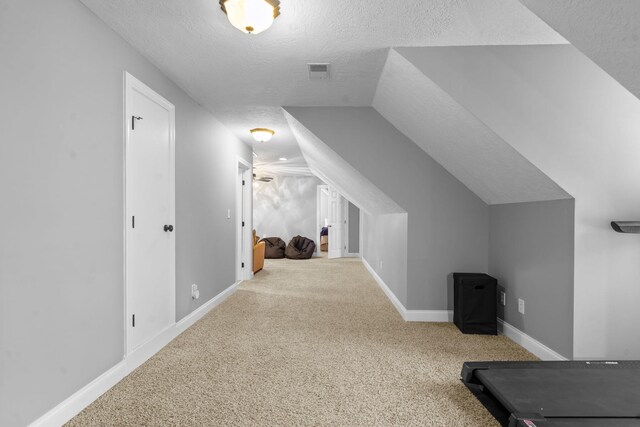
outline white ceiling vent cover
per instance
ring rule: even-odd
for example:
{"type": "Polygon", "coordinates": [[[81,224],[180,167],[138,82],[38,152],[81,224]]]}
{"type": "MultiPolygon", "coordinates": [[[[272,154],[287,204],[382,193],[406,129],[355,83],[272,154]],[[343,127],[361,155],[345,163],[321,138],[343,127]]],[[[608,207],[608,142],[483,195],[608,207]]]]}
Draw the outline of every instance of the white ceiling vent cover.
{"type": "Polygon", "coordinates": [[[329,63],[308,63],[309,77],[310,81],[311,80],[329,79],[329,63]]]}

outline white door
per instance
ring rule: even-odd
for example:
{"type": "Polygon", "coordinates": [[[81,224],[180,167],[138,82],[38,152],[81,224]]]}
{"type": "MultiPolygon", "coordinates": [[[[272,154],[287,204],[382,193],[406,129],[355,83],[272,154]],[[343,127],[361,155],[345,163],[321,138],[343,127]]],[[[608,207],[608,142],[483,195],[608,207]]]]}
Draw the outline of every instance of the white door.
{"type": "Polygon", "coordinates": [[[126,309],[127,353],[150,340],[175,323],[175,241],[174,152],[175,107],[131,75],[126,74],[126,180],[126,309]]]}
{"type": "Polygon", "coordinates": [[[253,268],[252,205],[252,175],[251,164],[243,159],[238,158],[238,162],[236,190],[236,281],[250,280],[252,276],[253,268]]]}
{"type": "Polygon", "coordinates": [[[244,233],[245,223],[245,193],[246,183],[244,179],[244,175],[245,169],[239,164],[237,175],[237,234],[237,241],[236,268],[237,272],[236,277],[237,282],[244,280],[245,274],[245,269],[249,267],[246,258],[244,233]]]}
{"type": "Polygon", "coordinates": [[[328,205],[328,258],[338,258],[342,256],[342,219],[343,213],[342,202],[342,198],[335,188],[329,186],[328,205]]]}

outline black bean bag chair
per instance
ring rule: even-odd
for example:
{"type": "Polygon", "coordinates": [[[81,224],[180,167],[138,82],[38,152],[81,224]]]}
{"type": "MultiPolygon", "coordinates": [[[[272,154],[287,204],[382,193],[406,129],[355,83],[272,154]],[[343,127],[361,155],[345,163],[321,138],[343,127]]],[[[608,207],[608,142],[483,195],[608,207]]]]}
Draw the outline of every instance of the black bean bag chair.
{"type": "Polygon", "coordinates": [[[311,258],[315,250],[316,245],[314,241],[312,240],[298,235],[292,238],[285,250],[285,256],[290,259],[307,259],[311,258]]]}
{"type": "Polygon", "coordinates": [[[280,259],[285,257],[285,250],[286,244],[281,238],[277,237],[267,237],[260,240],[261,242],[265,242],[265,259],[280,259]]]}

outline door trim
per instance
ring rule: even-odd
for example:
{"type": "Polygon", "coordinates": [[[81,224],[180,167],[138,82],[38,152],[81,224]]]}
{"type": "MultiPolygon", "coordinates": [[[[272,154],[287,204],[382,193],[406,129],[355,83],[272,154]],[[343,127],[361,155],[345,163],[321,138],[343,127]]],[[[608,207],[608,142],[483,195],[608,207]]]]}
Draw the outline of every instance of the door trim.
{"type": "MultiPolygon", "coordinates": [[[[124,228],[124,320],[123,324],[124,330],[124,359],[135,349],[129,348],[129,333],[128,322],[131,315],[129,311],[128,298],[129,267],[128,258],[130,238],[129,233],[131,223],[129,209],[131,205],[130,193],[127,189],[127,176],[131,176],[130,169],[133,166],[128,163],[131,133],[132,99],[132,92],[136,91],[165,108],[169,111],[169,133],[170,155],[171,159],[169,169],[169,200],[170,204],[169,213],[171,224],[176,224],[175,219],[175,106],[125,70],[124,75],[124,154],[124,216],[123,220],[124,228]]],[[[171,272],[170,277],[174,291],[171,296],[173,311],[173,325],[175,325],[175,306],[176,260],[175,237],[170,246],[170,255],[173,260],[169,267],[171,272]]]]}
{"type": "Polygon", "coordinates": [[[323,190],[328,192],[329,185],[325,184],[317,184],[316,205],[316,244],[316,256],[321,256],[320,242],[321,238],[321,230],[324,225],[322,221],[321,203],[323,190]]]}
{"type": "Polygon", "coordinates": [[[344,198],[340,192],[335,187],[329,186],[329,195],[328,199],[329,211],[329,218],[328,255],[328,259],[334,259],[343,257],[344,253],[344,198]],[[335,218],[333,217],[332,206],[332,200],[335,199],[337,205],[335,209],[335,218]],[[332,247],[332,243],[335,245],[333,250],[332,247]]]}
{"type": "Polygon", "coordinates": [[[253,180],[251,163],[238,156],[237,158],[236,173],[237,180],[236,185],[236,281],[250,280],[253,275],[253,249],[252,232],[253,228],[252,187],[253,180]],[[241,180],[245,180],[245,191],[242,190],[241,180]],[[245,227],[240,226],[243,216],[245,221],[245,227]],[[242,170],[241,179],[237,172],[240,168],[242,170]],[[240,267],[243,260],[245,264],[244,268],[240,267]],[[245,250],[243,255],[242,251],[243,242],[245,250]],[[241,204],[241,196],[245,196],[244,197],[241,204]]]}

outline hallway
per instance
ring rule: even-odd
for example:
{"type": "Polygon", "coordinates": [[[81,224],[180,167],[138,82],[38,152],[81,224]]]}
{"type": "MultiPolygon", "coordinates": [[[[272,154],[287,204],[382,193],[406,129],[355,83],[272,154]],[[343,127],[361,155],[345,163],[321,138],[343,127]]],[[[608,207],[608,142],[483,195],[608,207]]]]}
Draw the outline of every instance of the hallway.
{"type": "Polygon", "coordinates": [[[242,283],[237,292],[72,420],[68,425],[200,425],[216,426],[283,425],[294,426],[328,425],[369,426],[415,425],[480,426],[498,425],[458,380],[462,363],[467,360],[518,359],[525,360],[535,358],[505,337],[463,335],[450,323],[405,323],[357,258],[336,259],[314,258],[308,261],[266,260],[265,268],[251,281],[242,283]]]}

